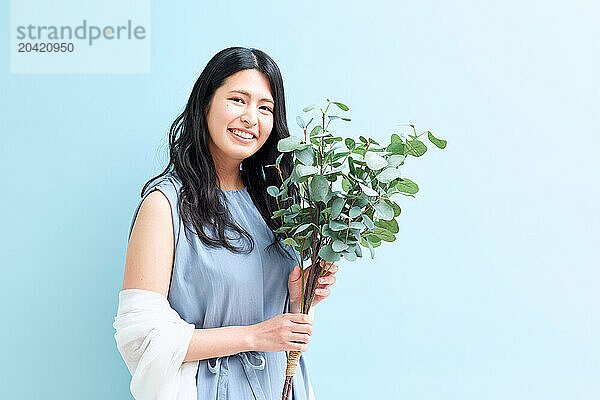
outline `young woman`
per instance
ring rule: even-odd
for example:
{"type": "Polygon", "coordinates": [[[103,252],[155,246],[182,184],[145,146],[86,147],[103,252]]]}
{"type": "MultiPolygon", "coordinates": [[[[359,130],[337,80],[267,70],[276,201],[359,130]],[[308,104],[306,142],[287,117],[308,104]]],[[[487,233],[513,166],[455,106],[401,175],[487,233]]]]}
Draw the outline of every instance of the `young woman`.
{"type": "MultiPolygon", "coordinates": [[[[274,399],[281,398],[288,350],[305,351],[312,332],[312,317],[300,313],[301,293],[300,269],[290,255],[291,248],[280,243],[283,235],[273,232],[281,222],[270,217],[278,205],[265,189],[271,185],[280,185],[281,179],[275,168],[265,166],[274,163],[278,155],[277,142],[288,135],[283,83],[278,66],[266,53],[255,49],[232,47],[220,51],[207,64],[194,86],[185,109],[172,124],[170,132],[170,162],[164,171],[145,185],[131,224],[122,294],[137,290],[157,293],[165,297],[179,317],[194,328],[183,359],[175,357],[168,362],[183,364],[197,361],[196,381],[197,399],[274,399]]],[[[302,356],[293,381],[292,398],[296,400],[309,399],[312,391],[305,362],[302,356]]],[[[320,279],[313,306],[329,295],[338,266],[332,265],[329,273],[320,279]]],[[[291,153],[285,153],[280,165],[284,180],[294,168],[291,153]]],[[[136,340],[135,354],[145,351],[152,342],[146,337],[136,340]]],[[[170,342],[157,332],[169,331],[154,329],[153,341],[170,342]]],[[[164,377],[157,376],[150,380],[154,386],[164,377]]],[[[136,363],[128,365],[133,375],[136,363]]]]}

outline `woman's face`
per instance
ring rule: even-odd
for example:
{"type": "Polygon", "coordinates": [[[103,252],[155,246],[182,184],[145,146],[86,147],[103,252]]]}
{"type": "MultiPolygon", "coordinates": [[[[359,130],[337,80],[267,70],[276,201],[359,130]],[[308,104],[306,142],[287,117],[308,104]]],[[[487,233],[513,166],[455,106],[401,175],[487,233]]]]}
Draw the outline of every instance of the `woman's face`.
{"type": "Polygon", "coordinates": [[[238,163],[256,153],[262,146],[270,135],[273,126],[274,114],[274,104],[269,81],[265,75],[254,69],[244,69],[226,78],[222,86],[215,91],[206,116],[210,138],[209,139],[209,148],[214,159],[218,162],[227,162],[234,161],[238,163]],[[250,138],[239,137],[239,135],[245,136],[250,138]]]}

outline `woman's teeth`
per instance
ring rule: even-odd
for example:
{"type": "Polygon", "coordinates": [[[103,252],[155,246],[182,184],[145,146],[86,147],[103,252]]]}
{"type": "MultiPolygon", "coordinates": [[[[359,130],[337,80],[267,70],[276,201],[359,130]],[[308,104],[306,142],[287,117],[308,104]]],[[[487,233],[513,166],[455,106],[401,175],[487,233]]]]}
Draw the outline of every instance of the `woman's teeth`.
{"type": "Polygon", "coordinates": [[[248,133],[241,131],[233,129],[228,129],[235,135],[245,139],[253,139],[254,137],[254,136],[248,133]]]}

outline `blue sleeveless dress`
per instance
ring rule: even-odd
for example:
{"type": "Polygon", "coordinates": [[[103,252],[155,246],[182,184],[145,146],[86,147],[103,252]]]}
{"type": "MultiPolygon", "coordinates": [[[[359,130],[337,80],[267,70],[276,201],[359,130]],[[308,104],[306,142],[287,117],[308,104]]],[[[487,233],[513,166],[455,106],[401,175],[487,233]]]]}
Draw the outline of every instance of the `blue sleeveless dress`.
{"type": "MultiPolygon", "coordinates": [[[[195,325],[196,329],[257,324],[280,314],[289,312],[289,293],[287,285],[289,275],[296,263],[294,259],[280,254],[275,248],[265,249],[273,240],[273,235],[255,206],[246,188],[239,190],[223,191],[232,217],[254,238],[255,246],[251,254],[235,254],[223,248],[213,249],[206,247],[195,233],[188,231],[186,235],[178,206],[181,181],[175,172],[154,180],[146,189],[134,213],[129,232],[130,236],[141,202],[154,190],[160,190],[166,197],[171,205],[175,242],[175,250],[173,270],[167,298],[172,308],[187,322],[195,325]]],[[[287,352],[273,352],[251,351],[223,357],[200,360],[196,377],[198,400],[241,400],[252,399],[263,400],[280,399],[285,379],[287,352]]],[[[290,399],[297,400],[308,400],[310,383],[303,352],[293,380],[293,388],[290,399]]],[[[238,241],[236,245],[240,246],[244,242],[238,241]]]]}

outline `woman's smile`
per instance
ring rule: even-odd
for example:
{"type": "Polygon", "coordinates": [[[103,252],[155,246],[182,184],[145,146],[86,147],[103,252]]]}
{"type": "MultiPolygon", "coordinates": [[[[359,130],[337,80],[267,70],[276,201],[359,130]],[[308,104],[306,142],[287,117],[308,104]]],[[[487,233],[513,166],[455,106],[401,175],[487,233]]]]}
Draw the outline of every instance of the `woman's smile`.
{"type": "Polygon", "coordinates": [[[246,143],[250,143],[256,139],[255,135],[245,130],[243,130],[232,128],[228,128],[228,130],[232,135],[234,137],[241,142],[246,143]]]}

